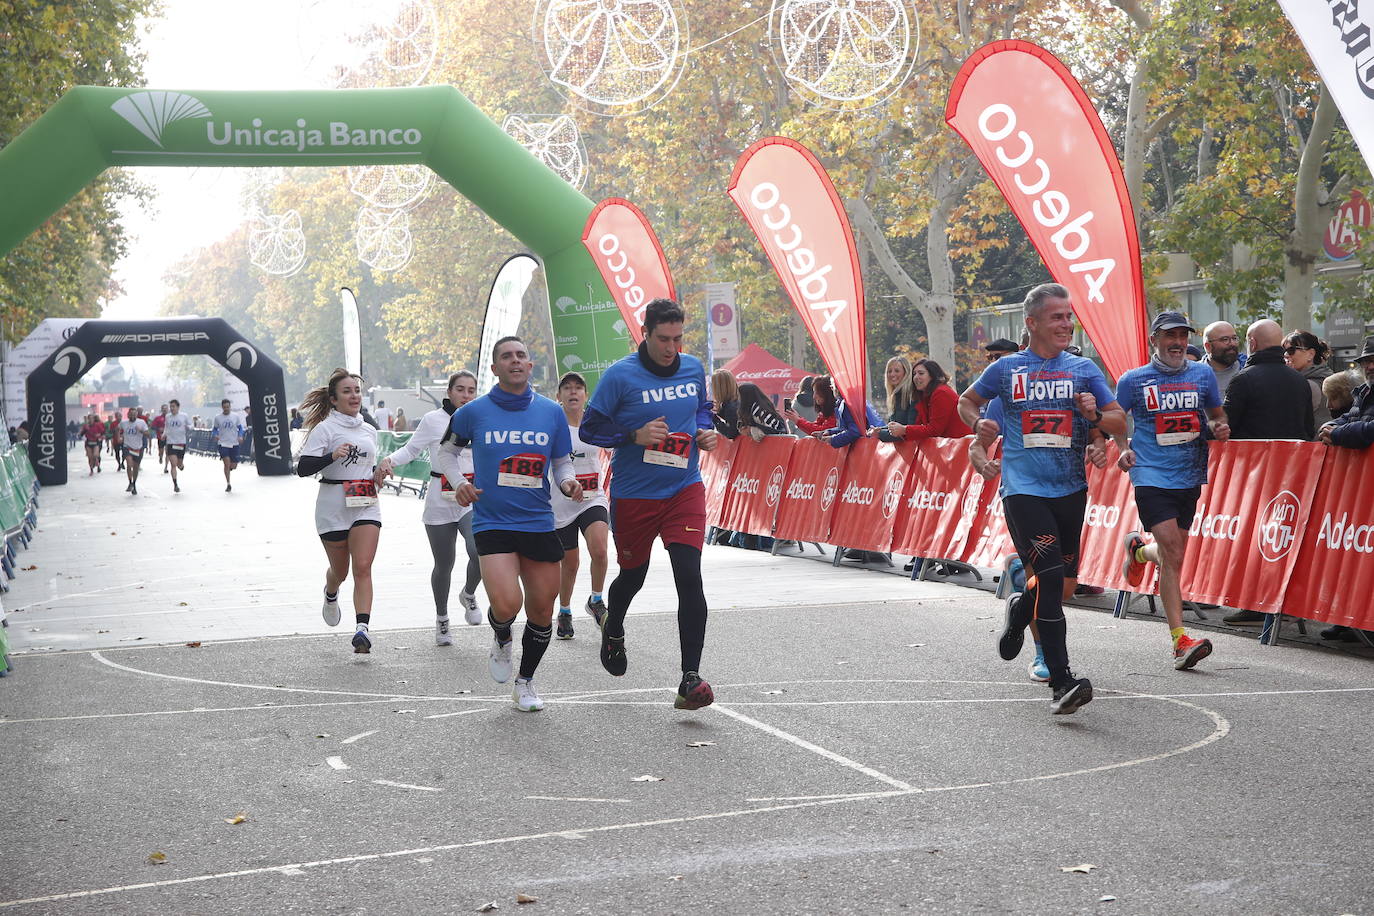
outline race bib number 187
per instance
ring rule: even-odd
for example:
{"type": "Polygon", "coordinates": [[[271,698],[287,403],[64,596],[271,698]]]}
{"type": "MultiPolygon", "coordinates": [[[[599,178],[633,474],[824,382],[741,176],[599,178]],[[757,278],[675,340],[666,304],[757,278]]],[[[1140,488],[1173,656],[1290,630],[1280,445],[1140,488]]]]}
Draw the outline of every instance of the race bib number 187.
{"type": "Polygon", "coordinates": [[[539,454],[518,454],[502,459],[498,466],[498,475],[497,482],[499,486],[525,488],[542,488],[545,473],[546,457],[539,454]]]}
{"type": "Polygon", "coordinates": [[[684,469],[688,467],[692,444],[692,437],[684,432],[671,433],[661,444],[645,447],[644,454],[645,463],[669,467],[684,469]]]}
{"type": "Polygon", "coordinates": [[[1069,448],[1072,444],[1073,425],[1071,412],[1066,410],[1027,410],[1022,413],[1021,418],[1023,448],[1069,448]]]}

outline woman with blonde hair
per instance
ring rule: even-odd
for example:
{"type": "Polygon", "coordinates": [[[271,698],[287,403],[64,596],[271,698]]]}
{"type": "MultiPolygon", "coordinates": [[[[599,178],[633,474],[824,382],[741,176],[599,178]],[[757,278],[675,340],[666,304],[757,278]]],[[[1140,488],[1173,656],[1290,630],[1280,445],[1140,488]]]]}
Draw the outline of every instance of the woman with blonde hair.
{"type": "Polygon", "coordinates": [[[913,386],[911,364],[903,357],[898,356],[889,359],[886,365],[884,377],[887,393],[887,419],[888,427],[875,427],[872,432],[883,442],[894,442],[900,440],[891,431],[891,425],[896,424],[904,427],[916,423],[915,392],[913,386]]]}
{"type": "Polygon", "coordinates": [[[363,378],[337,367],[326,385],[309,392],[300,405],[308,435],[297,461],[297,474],[303,478],[321,473],[315,511],[316,527],[329,564],[326,572],[322,615],[327,625],[338,626],[341,616],[337,595],[352,566],[356,628],[352,644],[355,653],[369,653],[372,645],[369,632],[373,595],[371,570],[382,526],[376,489],[381,477],[377,467],[377,431],[365,423],[361,416],[363,378]]]}

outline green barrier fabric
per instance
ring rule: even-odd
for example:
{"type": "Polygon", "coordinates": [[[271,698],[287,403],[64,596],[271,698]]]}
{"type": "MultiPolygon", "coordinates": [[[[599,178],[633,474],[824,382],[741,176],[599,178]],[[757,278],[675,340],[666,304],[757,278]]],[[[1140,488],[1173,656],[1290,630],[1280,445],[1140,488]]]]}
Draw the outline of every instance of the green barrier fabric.
{"type": "MultiPolygon", "coordinates": [[[[431,469],[430,461],[426,457],[416,459],[403,465],[398,466],[393,469],[395,476],[409,479],[428,480],[431,469]]],[[[409,433],[396,433],[382,430],[378,435],[379,459],[390,455],[406,443],[413,434],[409,433]]]]}
{"type": "Polygon", "coordinates": [[[592,384],[606,365],[630,351],[615,328],[620,314],[580,238],[593,203],[557,176],[451,86],[394,89],[298,91],[176,91],[76,86],[0,152],[0,256],[8,252],[104,170],[112,166],[259,167],[424,163],[543,259],[560,369],[578,368],[592,384]]]}

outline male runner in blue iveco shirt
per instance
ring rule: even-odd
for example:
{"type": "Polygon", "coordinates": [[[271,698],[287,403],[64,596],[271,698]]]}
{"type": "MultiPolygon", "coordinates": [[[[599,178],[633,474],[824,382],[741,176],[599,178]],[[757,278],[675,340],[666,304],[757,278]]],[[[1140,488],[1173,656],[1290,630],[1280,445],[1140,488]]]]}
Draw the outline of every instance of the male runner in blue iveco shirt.
{"type": "Polygon", "coordinates": [[[1028,591],[1009,596],[998,646],[1000,656],[1009,661],[1019,655],[1027,625],[1036,621],[1049,672],[1053,714],[1070,714],[1093,698],[1090,680],[1073,676],[1069,666],[1062,598],[1067,583],[1075,580],[1087,491],[1084,461],[1091,426],[1113,435],[1125,432],[1125,417],[1097,366],[1085,358],[1064,353],[1073,340],[1074,316],[1067,288],[1050,282],[1031,289],[1024,303],[1025,323],[1030,334],[1029,348],[993,362],[960,398],[960,416],[986,444],[1003,434],[1001,493],[1007,526],[1027,573],[1028,591]],[[1001,423],[979,416],[983,404],[1000,397],[1005,415],[1001,423]]]}
{"type": "Polygon", "coordinates": [[[568,498],[582,499],[571,460],[571,440],[561,406],[535,393],[528,383],[533,364],[523,341],[513,336],[500,339],[493,348],[493,371],[498,383],[486,394],[456,410],[450,425],[458,445],[471,445],[475,478],[455,486],[455,498],[461,505],[474,505],[473,530],[489,604],[488,619],[495,635],[489,655],[491,676],[500,684],[511,678],[512,624],[523,604],[527,619],[522,642],[522,657],[512,696],[518,710],[535,712],[545,707],[531,681],[549,642],[563,550],[555,529],[546,470],[551,466],[556,483],[568,498]]]}
{"type": "Polygon", "coordinates": [[[1151,325],[1152,360],[1149,364],[1126,372],[1118,381],[1117,401],[1134,419],[1134,431],[1128,443],[1123,435],[1116,439],[1120,450],[1119,469],[1130,472],[1142,527],[1154,534],[1154,544],[1147,544],[1139,531],[1126,534],[1123,573],[1129,585],[1138,587],[1144,579],[1147,561],[1159,564],[1159,588],[1173,644],[1174,667],[1182,671],[1193,667],[1212,652],[1211,640],[1189,638],[1183,625],[1180,579],[1187,538],[1203,484],[1207,481],[1208,446],[1204,430],[1221,442],[1230,437],[1216,373],[1204,364],[1187,359],[1189,333],[1196,333],[1182,313],[1169,311],[1159,314],[1151,325]]]}
{"type": "Polygon", "coordinates": [[[698,675],[708,613],[700,573],[705,526],[705,491],[699,471],[698,450],[713,450],[717,442],[701,361],[681,352],[685,315],[680,305],[668,299],[655,299],[645,308],[644,339],[637,352],[613,364],[605,371],[585,412],[579,431],[584,443],[612,449],[611,520],[620,571],[608,590],[607,610],[596,617],[602,629],[601,662],[614,677],[625,674],[624,620],[630,603],[644,584],[654,537],[661,537],[669,554],[679,601],[678,615],[682,676],[675,702],[676,708],[697,709],[714,702],[710,685],[698,675]]]}

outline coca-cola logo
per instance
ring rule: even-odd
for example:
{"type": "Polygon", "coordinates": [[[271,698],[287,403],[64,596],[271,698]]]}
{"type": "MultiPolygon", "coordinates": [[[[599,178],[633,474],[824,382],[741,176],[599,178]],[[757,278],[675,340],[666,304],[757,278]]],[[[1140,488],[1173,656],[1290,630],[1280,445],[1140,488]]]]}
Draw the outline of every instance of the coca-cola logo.
{"type": "Polygon", "coordinates": [[[785,475],[784,470],[781,466],[775,466],[770,476],[765,493],[765,497],[767,506],[771,507],[775,506],[781,494],[783,481],[785,475]]]}
{"type": "Polygon", "coordinates": [[[1258,547],[1263,558],[1270,562],[1277,562],[1287,554],[1297,540],[1297,521],[1301,514],[1302,504],[1295,494],[1284,489],[1268,503],[1261,514],[1257,534],[1258,547]]]}
{"type": "Polygon", "coordinates": [[[838,491],[839,469],[832,467],[829,472],[826,478],[822,489],[821,500],[821,508],[822,512],[828,511],[833,503],[838,491]]]}
{"type": "Polygon", "coordinates": [[[766,370],[748,371],[741,370],[735,373],[736,380],[768,379],[777,378],[789,378],[793,375],[792,370],[785,368],[775,368],[766,370]]]}

